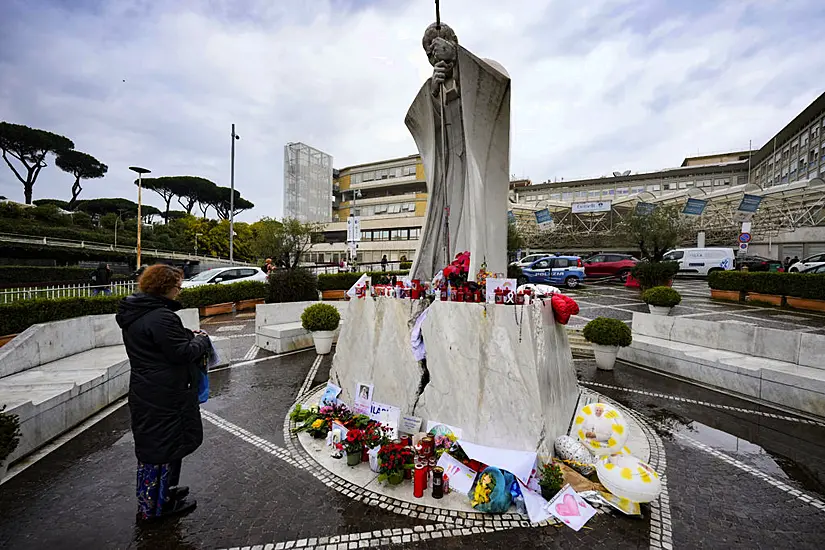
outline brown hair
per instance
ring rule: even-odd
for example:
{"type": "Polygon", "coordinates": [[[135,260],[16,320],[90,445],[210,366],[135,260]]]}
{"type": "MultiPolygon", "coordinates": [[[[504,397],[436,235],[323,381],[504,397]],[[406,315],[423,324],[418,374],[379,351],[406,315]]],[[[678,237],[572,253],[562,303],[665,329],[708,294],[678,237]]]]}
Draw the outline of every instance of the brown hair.
{"type": "Polygon", "coordinates": [[[148,294],[161,296],[166,294],[183,280],[184,275],[180,269],[164,264],[155,264],[145,269],[138,281],[138,287],[140,291],[148,294]]]}

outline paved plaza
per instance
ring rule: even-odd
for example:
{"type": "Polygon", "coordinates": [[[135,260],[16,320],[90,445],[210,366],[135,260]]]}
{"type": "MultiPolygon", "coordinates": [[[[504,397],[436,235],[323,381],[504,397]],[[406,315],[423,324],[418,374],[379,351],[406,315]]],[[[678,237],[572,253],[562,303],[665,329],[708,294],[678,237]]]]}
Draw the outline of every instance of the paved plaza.
{"type": "MultiPolygon", "coordinates": [[[[651,464],[663,474],[665,489],[660,500],[645,508],[645,519],[634,519],[607,512],[597,515],[579,532],[556,526],[535,527],[518,515],[492,516],[483,521],[461,514],[448,514],[370,494],[324,471],[302,450],[288,430],[287,414],[292,405],[327,380],[332,356],[318,357],[312,350],[275,358],[254,346],[254,315],[244,314],[204,320],[203,327],[215,337],[231,339],[232,366],[211,373],[212,396],[203,409],[205,444],[184,462],[182,482],[189,485],[200,506],[190,515],[154,525],[136,524],[134,490],[135,459],[127,408],[119,401],[77,433],[60,439],[47,454],[24,469],[15,468],[0,489],[0,548],[336,548],[610,548],[823,548],[825,537],[825,425],[622,364],[611,372],[597,371],[591,359],[575,360],[580,385],[636,412],[651,444],[651,464]]],[[[705,282],[688,280],[675,283],[685,299],[674,314],[825,334],[825,317],[760,307],[711,303],[705,282]]],[[[633,311],[643,311],[637,293],[619,287],[590,285],[573,293],[582,307],[572,326],[601,315],[630,320],[633,311]]]]}

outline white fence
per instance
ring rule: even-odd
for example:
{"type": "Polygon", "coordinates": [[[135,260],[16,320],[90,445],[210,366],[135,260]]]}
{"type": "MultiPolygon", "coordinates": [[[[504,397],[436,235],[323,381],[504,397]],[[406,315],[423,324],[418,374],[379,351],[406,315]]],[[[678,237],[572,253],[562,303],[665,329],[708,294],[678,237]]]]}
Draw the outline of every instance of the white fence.
{"type": "Polygon", "coordinates": [[[137,287],[137,283],[133,281],[120,281],[107,285],[78,284],[74,285],[57,285],[34,288],[17,288],[0,290],[0,303],[7,303],[29,299],[51,299],[69,297],[87,297],[99,294],[126,295],[133,293],[137,287]]]}

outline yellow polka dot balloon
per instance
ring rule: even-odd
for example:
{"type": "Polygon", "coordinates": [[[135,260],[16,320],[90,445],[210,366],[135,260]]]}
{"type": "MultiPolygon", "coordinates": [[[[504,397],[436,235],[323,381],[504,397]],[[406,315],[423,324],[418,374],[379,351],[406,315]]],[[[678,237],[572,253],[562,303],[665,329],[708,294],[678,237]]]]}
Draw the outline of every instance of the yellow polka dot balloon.
{"type": "Polygon", "coordinates": [[[617,409],[610,405],[602,403],[592,403],[579,408],[574,418],[574,431],[580,440],[594,455],[599,456],[611,455],[620,451],[624,446],[628,438],[628,426],[624,417],[617,409]]]}
{"type": "Polygon", "coordinates": [[[621,498],[640,503],[653,501],[661,492],[661,481],[657,473],[647,464],[623,450],[622,452],[609,456],[604,456],[597,462],[596,469],[599,480],[609,492],[621,498]]]}

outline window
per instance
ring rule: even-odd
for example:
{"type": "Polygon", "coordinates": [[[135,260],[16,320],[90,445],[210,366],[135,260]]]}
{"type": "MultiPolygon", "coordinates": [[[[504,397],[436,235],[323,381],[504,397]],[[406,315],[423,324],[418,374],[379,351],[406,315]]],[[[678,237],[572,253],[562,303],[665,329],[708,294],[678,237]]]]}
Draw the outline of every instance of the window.
{"type": "Polygon", "coordinates": [[[619,195],[627,195],[629,191],[629,189],[627,188],[620,188],[616,189],[616,194],[619,195]]]}
{"type": "Polygon", "coordinates": [[[401,240],[408,240],[408,231],[405,229],[396,229],[391,231],[390,240],[396,241],[401,240]]]}
{"type": "Polygon", "coordinates": [[[421,234],[421,228],[415,228],[409,230],[410,238],[412,240],[419,239],[421,234]]]}
{"type": "Polygon", "coordinates": [[[357,174],[352,175],[351,179],[351,183],[354,184],[358,184],[362,183],[362,176],[364,175],[359,173],[357,174]]]}
{"type": "Polygon", "coordinates": [[[567,201],[571,201],[573,198],[573,193],[571,192],[564,192],[563,194],[562,192],[563,200],[567,201]]]}
{"type": "Polygon", "coordinates": [[[580,191],[576,192],[576,197],[579,198],[586,198],[587,196],[587,192],[585,191],[580,191]]]}
{"type": "Polygon", "coordinates": [[[672,261],[681,259],[685,256],[683,251],[674,251],[668,253],[664,255],[663,260],[672,261]]]}
{"type": "Polygon", "coordinates": [[[599,191],[601,190],[590,190],[588,193],[588,197],[591,198],[596,198],[600,197],[601,192],[599,191]]]}
{"type": "Polygon", "coordinates": [[[686,182],[679,182],[678,186],[680,190],[681,189],[686,189],[687,185],[686,186],[686,182]]]}
{"type": "Polygon", "coordinates": [[[554,193],[550,195],[551,200],[561,200],[561,193],[554,193]]]}
{"type": "Polygon", "coordinates": [[[553,268],[565,268],[569,267],[569,260],[565,258],[556,258],[554,259],[553,260],[553,268]]]}
{"type": "Polygon", "coordinates": [[[404,167],[403,168],[403,173],[408,176],[411,175],[416,175],[416,165],[409,165],[404,167]]]}
{"type": "Polygon", "coordinates": [[[241,277],[250,277],[255,275],[257,271],[256,269],[242,269],[241,272],[241,277]]]}
{"type": "Polygon", "coordinates": [[[601,263],[607,261],[605,260],[606,256],[604,255],[596,255],[587,259],[587,262],[594,263],[601,263]]]}
{"type": "Polygon", "coordinates": [[[677,188],[677,184],[675,183],[668,183],[664,184],[664,189],[667,190],[673,190],[677,188]]]}
{"type": "Polygon", "coordinates": [[[713,182],[713,186],[716,187],[723,186],[725,180],[723,179],[714,179],[713,182]]]}
{"type": "Polygon", "coordinates": [[[635,187],[633,188],[632,189],[632,194],[638,194],[643,192],[644,191],[644,187],[635,187]]]}
{"type": "Polygon", "coordinates": [[[364,173],[363,174],[363,182],[372,181],[375,179],[375,173],[373,172],[366,172],[364,173]]]}
{"type": "Polygon", "coordinates": [[[374,235],[378,235],[378,238],[374,239],[375,240],[384,241],[388,241],[390,238],[390,234],[389,230],[383,230],[379,231],[374,231],[374,235]]]}
{"type": "Polygon", "coordinates": [[[397,214],[401,212],[401,205],[399,204],[392,204],[387,206],[387,213],[390,214],[397,214]]]}
{"type": "Polygon", "coordinates": [[[647,191],[652,192],[657,192],[661,190],[661,186],[658,184],[654,185],[651,185],[647,186],[647,191]]]}
{"type": "Polygon", "coordinates": [[[550,260],[542,260],[532,265],[531,269],[549,269],[550,267],[550,260]]]}

